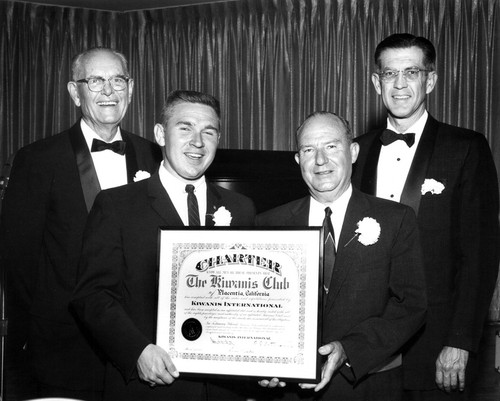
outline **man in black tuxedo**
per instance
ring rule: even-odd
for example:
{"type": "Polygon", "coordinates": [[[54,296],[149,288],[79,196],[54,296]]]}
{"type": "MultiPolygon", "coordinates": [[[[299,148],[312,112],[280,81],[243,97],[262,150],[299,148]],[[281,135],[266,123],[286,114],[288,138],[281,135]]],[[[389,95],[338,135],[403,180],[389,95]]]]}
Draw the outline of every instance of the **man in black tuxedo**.
{"type": "Polygon", "coordinates": [[[133,81],[129,76],[126,58],[120,53],[108,48],[94,48],[77,55],[72,64],[73,81],[68,83],[68,90],[76,106],[81,108],[82,118],[69,129],[57,135],[38,141],[19,150],[15,158],[3,205],[0,234],[1,262],[7,276],[7,314],[9,321],[9,332],[7,338],[7,396],[13,401],[17,395],[22,399],[44,396],[63,396],[88,400],[101,399],[104,365],[68,311],[68,306],[75,284],[84,226],[95,197],[100,190],[129,183],[156,171],[161,160],[161,149],[155,144],[119,128],[132,97],[133,81]],[[33,387],[28,377],[32,373],[35,379],[33,387]],[[16,379],[19,387],[8,387],[16,379]]]}
{"type": "Polygon", "coordinates": [[[435,67],[436,52],[431,42],[424,38],[406,34],[394,34],[383,40],[378,46],[375,53],[377,72],[372,75],[373,84],[388,110],[387,127],[375,130],[356,139],[360,146],[360,154],[354,167],[353,184],[364,192],[411,206],[415,210],[421,235],[429,305],[427,323],[412,342],[404,356],[405,397],[409,400],[438,400],[467,399],[467,389],[473,376],[476,355],[497,275],[499,259],[498,212],[498,183],[494,163],[485,137],[479,133],[438,122],[426,110],[426,96],[434,89],[437,78],[435,67]]]}
{"type": "Polygon", "coordinates": [[[198,400],[236,400],[237,395],[201,380],[190,380],[179,376],[167,352],[155,344],[157,319],[158,231],[160,226],[214,225],[214,212],[224,206],[231,214],[230,226],[248,226],[254,224],[255,210],[253,202],[247,197],[206,182],[204,174],[214,159],[220,136],[220,115],[219,102],[212,96],[192,91],[175,91],[169,95],[162,113],[162,123],[155,126],[155,139],[164,150],[164,160],[158,172],[148,179],[129,186],[100,192],[90,214],[85,234],[78,282],[72,304],[80,320],[96,340],[110,361],[106,368],[105,400],[163,400],[167,399],[198,400]],[[188,192],[194,186],[199,213],[188,207],[189,197],[188,192]]]}
{"type": "MultiPolygon", "coordinates": [[[[315,399],[324,399],[380,401],[400,400],[402,389],[401,360],[401,348],[423,324],[426,310],[425,283],[415,216],[411,208],[364,194],[353,188],[350,181],[352,166],[358,155],[359,146],[352,142],[352,134],[347,121],[332,113],[317,112],[308,117],[297,131],[298,152],[295,157],[311,196],[294,201],[257,216],[257,225],[276,226],[317,226],[330,227],[336,250],[334,261],[327,255],[329,238],[325,243],[324,276],[328,276],[328,269],[332,271],[331,280],[324,279],[325,302],[320,353],[326,357],[322,370],[321,382],[317,385],[301,384],[302,389],[281,390],[286,392],[284,399],[290,400],[310,396],[315,399]]],[[[285,385],[276,379],[260,381],[261,386],[276,387],[285,385]]],[[[273,389],[269,393],[271,397],[278,396],[273,389]]]]}

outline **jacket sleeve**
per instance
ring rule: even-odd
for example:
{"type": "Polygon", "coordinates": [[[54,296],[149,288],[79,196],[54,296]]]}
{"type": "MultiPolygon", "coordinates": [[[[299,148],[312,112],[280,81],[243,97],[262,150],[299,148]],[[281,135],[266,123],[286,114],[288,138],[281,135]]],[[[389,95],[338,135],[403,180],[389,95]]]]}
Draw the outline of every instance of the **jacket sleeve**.
{"type": "Polygon", "coordinates": [[[499,204],[498,181],[495,167],[488,144],[483,135],[475,134],[461,169],[460,181],[457,186],[459,193],[455,198],[459,199],[453,233],[456,251],[454,263],[456,267],[456,273],[454,282],[452,315],[444,345],[460,348],[473,352],[477,352],[481,337],[482,330],[495,285],[498,272],[500,243],[499,238],[498,213],[499,204]]]}
{"type": "MultiPolygon", "coordinates": [[[[387,249],[388,257],[387,293],[386,300],[382,313],[378,315],[374,314],[354,325],[340,340],[349,359],[354,376],[353,380],[357,381],[370,372],[379,368],[392,357],[398,354],[405,343],[414,335],[424,322],[427,305],[423,264],[415,214],[408,207],[400,220],[393,236],[390,249],[387,249]]],[[[373,302],[379,302],[384,296],[380,294],[373,302]]]]}
{"type": "Polygon", "coordinates": [[[107,355],[118,368],[126,380],[131,379],[136,371],[136,363],[143,349],[151,342],[137,327],[126,311],[123,304],[124,279],[126,272],[120,220],[109,196],[103,191],[97,197],[88,219],[84,235],[82,255],[79,267],[78,280],[71,305],[81,322],[85,325],[107,355]]]}
{"type": "Polygon", "coordinates": [[[5,274],[5,280],[7,316],[9,320],[9,343],[20,349],[26,342],[30,310],[38,273],[38,266],[41,255],[41,248],[48,209],[50,201],[50,192],[52,176],[49,170],[38,162],[39,158],[28,148],[23,148],[15,156],[8,185],[2,205],[2,209],[0,229],[0,246],[1,264],[5,274]]]}

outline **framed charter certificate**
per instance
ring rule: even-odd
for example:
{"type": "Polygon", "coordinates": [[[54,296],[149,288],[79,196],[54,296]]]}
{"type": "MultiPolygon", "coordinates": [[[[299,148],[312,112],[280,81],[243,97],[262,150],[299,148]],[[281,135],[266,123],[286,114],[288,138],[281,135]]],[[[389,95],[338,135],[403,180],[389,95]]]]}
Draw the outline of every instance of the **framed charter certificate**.
{"type": "Polygon", "coordinates": [[[261,379],[276,377],[283,381],[318,382],[320,377],[320,357],[317,351],[320,343],[320,280],[321,228],[292,228],[238,229],[223,227],[193,229],[194,228],[161,228],[159,236],[159,278],[157,344],[167,350],[179,372],[188,374],[241,376],[261,379]]]}

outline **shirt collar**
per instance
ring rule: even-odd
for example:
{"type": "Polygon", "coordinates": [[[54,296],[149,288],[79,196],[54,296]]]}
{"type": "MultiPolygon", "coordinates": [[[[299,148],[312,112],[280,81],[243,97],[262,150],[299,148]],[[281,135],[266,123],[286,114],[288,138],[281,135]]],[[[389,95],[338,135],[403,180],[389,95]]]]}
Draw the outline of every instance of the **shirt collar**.
{"type": "Polygon", "coordinates": [[[309,217],[309,225],[314,226],[321,226],[325,215],[325,208],[329,206],[332,211],[332,219],[342,224],[352,193],[352,184],[350,184],[347,190],[337,199],[333,203],[324,204],[319,202],[312,197],[311,197],[309,217]]]}
{"type": "MultiPolygon", "coordinates": [[[[80,121],[80,126],[89,150],[91,149],[93,139],[103,140],[100,136],[96,134],[94,130],[85,122],[83,118],[80,121]]],[[[119,140],[122,140],[121,131],[120,132],[120,127],[118,125],[117,130],[112,142],[119,140]]]]}
{"type": "MultiPolygon", "coordinates": [[[[185,188],[187,184],[178,178],[168,171],[164,165],[164,162],[162,162],[159,172],[160,181],[169,194],[172,193],[180,193],[185,194],[185,188]]],[[[206,182],[204,174],[203,176],[189,183],[195,187],[195,193],[198,192],[205,191],[206,187],[206,182]]]]}
{"type": "Polygon", "coordinates": [[[407,133],[415,133],[415,143],[417,143],[422,134],[423,131],[428,118],[428,114],[427,110],[424,110],[424,112],[420,118],[410,127],[404,132],[399,132],[391,123],[388,117],[387,120],[387,129],[393,130],[394,132],[402,134],[407,133]]]}

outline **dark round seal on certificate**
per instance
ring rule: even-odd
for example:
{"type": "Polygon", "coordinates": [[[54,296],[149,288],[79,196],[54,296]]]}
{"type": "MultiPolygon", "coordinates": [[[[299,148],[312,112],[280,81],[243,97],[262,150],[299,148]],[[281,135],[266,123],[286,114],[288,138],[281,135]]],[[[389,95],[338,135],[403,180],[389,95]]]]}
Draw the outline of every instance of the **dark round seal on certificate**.
{"type": "Polygon", "coordinates": [[[202,332],[202,326],[200,322],[196,319],[194,318],[189,318],[182,324],[181,331],[184,338],[190,341],[194,341],[196,340],[201,336],[202,332]]]}

